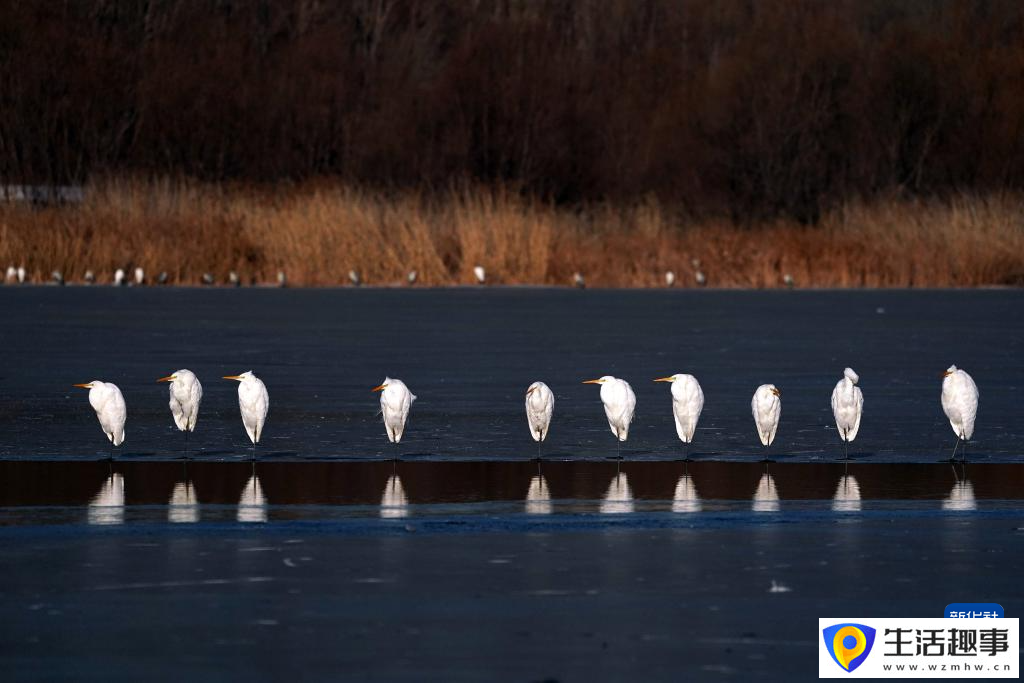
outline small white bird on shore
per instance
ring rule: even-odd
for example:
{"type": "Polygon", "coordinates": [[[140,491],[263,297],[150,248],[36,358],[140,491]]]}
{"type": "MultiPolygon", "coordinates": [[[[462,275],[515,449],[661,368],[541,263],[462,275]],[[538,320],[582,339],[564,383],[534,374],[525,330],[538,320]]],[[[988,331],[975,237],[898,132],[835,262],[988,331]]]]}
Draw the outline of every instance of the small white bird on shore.
{"type": "MultiPolygon", "coordinates": [[[[691,443],[693,439],[704,403],[704,396],[700,384],[693,375],[678,373],[671,376],[654,379],[655,382],[671,382],[672,407],[678,438],[685,444],[691,443]]],[[[684,460],[690,459],[684,453],[684,460]]]]}
{"type": "Polygon", "coordinates": [[[207,285],[215,285],[215,278],[213,274],[209,272],[205,272],[201,277],[202,284],[207,285]]]}
{"type": "Polygon", "coordinates": [[[287,286],[287,279],[284,271],[280,269],[277,273],[277,282],[278,286],[283,288],[287,286]]]}
{"type": "Polygon", "coordinates": [[[145,274],[143,268],[137,266],[134,270],[134,280],[135,284],[140,286],[145,284],[145,274]]]}
{"type": "Polygon", "coordinates": [[[844,443],[844,456],[848,459],[848,445],[856,438],[860,425],[864,400],[861,389],[856,386],[859,380],[857,373],[852,369],[848,367],[844,369],[844,377],[836,384],[831,397],[831,405],[839,434],[844,443]]]}
{"type": "Polygon", "coordinates": [[[235,287],[239,287],[241,284],[240,278],[237,272],[231,269],[228,276],[228,284],[235,287]]]}
{"type": "Polygon", "coordinates": [[[477,283],[481,285],[485,284],[486,279],[486,275],[485,270],[482,266],[478,265],[473,268],[473,272],[477,283]]]}
{"type": "Polygon", "coordinates": [[[125,284],[125,271],[119,267],[114,273],[113,286],[121,286],[125,284]]]}
{"type": "Polygon", "coordinates": [[[185,432],[185,457],[188,458],[188,441],[189,435],[195,428],[203,395],[202,385],[194,373],[186,369],[181,369],[169,375],[161,378],[156,382],[169,382],[169,405],[175,425],[181,431],[185,432]]]}
{"type": "Polygon", "coordinates": [[[54,270],[51,274],[51,278],[54,283],[59,286],[64,286],[65,282],[63,275],[60,270],[54,270]]]}
{"type": "Polygon", "coordinates": [[[8,282],[14,282],[17,278],[17,270],[14,265],[10,265],[7,269],[5,279],[8,282]]]}
{"type": "Polygon", "coordinates": [[[231,376],[224,376],[223,379],[238,381],[240,383],[238,389],[239,406],[244,428],[253,445],[251,458],[255,459],[256,447],[261,438],[269,407],[269,394],[263,382],[251,371],[247,371],[239,375],[231,376]]]}
{"type": "Polygon", "coordinates": [[[600,378],[584,381],[583,384],[601,384],[600,396],[604,407],[610,430],[617,439],[617,447],[621,449],[621,442],[627,441],[630,425],[635,415],[636,397],[628,381],[610,376],[604,376],[600,378]]]}
{"type": "Polygon", "coordinates": [[[406,279],[409,286],[414,285],[417,281],[418,277],[418,273],[415,269],[408,272],[406,279]]]}
{"type": "Polygon", "coordinates": [[[973,378],[965,371],[952,364],[943,374],[941,397],[942,408],[951,425],[957,437],[951,458],[953,461],[958,446],[964,441],[964,451],[961,457],[965,459],[966,442],[972,438],[975,426],[979,402],[979,392],[973,378]]]}
{"type": "Polygon", "coordinates": [[[94,283],[96,278],[95,277],[95,273],[90,269],[85,271],[83,279],[86,283],[90,285],[94,283]]]}
{"type": "Polygon", "coordinates": [[[399,444],[403,436],[412,402],[417,398],[401,380],[385,377],[382,383],[371,390],[375,392],[381,392],[380,405],[387,436],[391,443],[399,444]]]}
{"type": "Polygon", "coordinates": [[[541,381],[535,381],[528,387],[525,397],[525,409],[531,436],[538,443],[538,459],[540,456],[540,443],[546,439],[553,411],[554,396],[548,385],[541,381]]]}
{"type": "Polygon", "coordinates": [[[98,380],[87,383],[73,384],[76,387],[89,389],[89,402],[95,411],[102,430],[110,442],[111,446],[109,458],[113,460],[113,447],[120,446],[125,440],[126,405],[121,391],[115,384],[98,380]]]}
{"type": "Polygon", "coordinates": [[[26,270],[24,266],[19,266],[17,270],[17,279],[20,284],[24,284],[26,277],[26,270]]]}
{"type": "Polygon", "coordinates": [[[353,286],[358,287],[362,284],[362,281],[359,273],[355,270],[350,270],[348,273],[348,277],[350,282],[353,286]]]}
{"type": "Polygon", "coordinates": [[[585,280],[583,276],[580,272],[575,272],[573,276],[573,283],[575,287],[583,290],[586,286],[585,280]]]}
{"type": "Polygon", "coordinates": [[[666,286],[670,288],[673,287],[676,281],[676,274],[672,271],[667,271],[665,274],[665,280],[666,286]]]}
{"type": "Polygon", "coordinates": [[[781,392],[772,384],[765,384],[758,387],[754,394],[751,404],[752,412],[757,429],[760,441],[766,449],[773,442],[779,424],[781,411],[781,392]]]}

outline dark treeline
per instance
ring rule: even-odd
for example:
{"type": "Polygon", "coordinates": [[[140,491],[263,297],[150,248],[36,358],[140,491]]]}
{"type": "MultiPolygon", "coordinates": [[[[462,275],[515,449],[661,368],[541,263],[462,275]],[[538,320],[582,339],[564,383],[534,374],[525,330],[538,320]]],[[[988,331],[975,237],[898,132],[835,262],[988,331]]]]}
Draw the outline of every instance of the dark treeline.
{"type": "Polygon", "coordinates": [[[742,220],[784,215],[813,221],[822,210],[848,199],[886,194],[936,195],[1021,188],[1024,183],[1024,2],[1007,1],[877,0],[530,0],[38,0],[0,0],[0,181],[77,183],[97,174],[187,175],[214,181],[269,181],[329,176],[377,188],[449,188],[453,182],[500,183],[559,202],[626,201],[649,195],[692,215],[723,215],[742,220]]]}

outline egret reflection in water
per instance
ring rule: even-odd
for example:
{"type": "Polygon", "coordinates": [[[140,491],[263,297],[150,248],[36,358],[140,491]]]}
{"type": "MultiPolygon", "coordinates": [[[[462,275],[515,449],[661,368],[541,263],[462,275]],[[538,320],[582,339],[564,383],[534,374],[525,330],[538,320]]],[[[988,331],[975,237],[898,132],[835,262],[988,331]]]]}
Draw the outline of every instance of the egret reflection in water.
{"type": "Polygon", "coordinates": [[[840,479],[833,497],[832,507],[833,511],[840,512],[859,512],[862,508],[861,502],[862,498],[859,484],[856,478],[852,475],[844,474],[840,479]]]}
{"type": "Polygon", "coordinates": [[[942,502],[942,509],[948,511],[973,511],[977,509],[977,502],[975,496],[973,484],[965,477],[958,477],[954,486],[950,493],[942,502]]]}
{"type": "Polygon", "coordinates": [[[618,472],[612,480],[600,506],[600,512],[606,514],[613,514],[632,513],[635,508],[632,490],[629,485],[627,475],[623,472],[618,472]]]}
{"type": "Polygon", "coordinates": [[[689,513],[700,512],[702,508],[701,500],[696,487],[692,476],[688,474],[682,474],[676,485],[673,498],[672,508],[673,512],[680,513],[689,513]]]}
{"type": "Polygon", "coordinates": [[[99,491],[89,503],[88,508],[88,523],[96,525],[115,525],[124,523],[125,488],[123,475],[116,473],[111,473],[107,478],[99,491]]]}
{"type": "Polygon", "coordinates": [[[237,522],[266,522],[268,518],[267,501],[262,489],[259,478],[254,471],[243,488],[239,502],[237,514],[237,522]]]}
{"type": "Polygon", "coordinates": [[[527,514],[552,514],[552,503],[549,488],[545,477],[540,474],[532,476],[527,492],[525,509],[527,514]]]}
{"type": "Polygon", "coordinates": [[[768,472],[764,472],[761,477],[754,495],[752,508],[754,512],[778,512],[780,508],[779,496],[774,479],[768,472]]]}
{"type": "Polygon", "coordinates": [[[168,521],[172,523],[194,523],[199,521],[200,515],[198,500],[194,487],[190,480],[178,481],[174,486],[169,500],[168,515],[168,521]]]}
{"type": "Polygon", "coordinates": [[[381,504],[380,516],[387,519],[394,518],[402,518],[408,516],[409,512],[408,507],[408,498],[403,487],[400,476],[396,473],[389,477],[382,495],[381,504]]]}

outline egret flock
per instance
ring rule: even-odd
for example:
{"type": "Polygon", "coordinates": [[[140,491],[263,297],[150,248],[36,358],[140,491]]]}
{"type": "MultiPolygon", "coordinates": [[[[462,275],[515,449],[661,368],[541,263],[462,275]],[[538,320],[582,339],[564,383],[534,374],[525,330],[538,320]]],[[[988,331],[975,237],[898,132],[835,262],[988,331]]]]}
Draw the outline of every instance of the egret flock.
{"type": "MultiPolygon", "coordinates": [[[[957,449],[972,438],[979,401],[978,387],[968,373],[952,364],[943,374],[940,403],[957,438],[951,459],[955,458],[957,449]]],[[[672,411],[678,437],[683,444],[692,443],[704,404],[704,395],[698,380],[691,374],[676,374],[652,380],[671,383],[672,411]]],[[[600,395],[609,427],[618,447],[627,440],[636,409],[636,395],[627,380],[608,375],[582,383],[601,385],[600,395]]],[[[126,404],[120,389],[112,383],[95,380],[73,386],[89,389],[89,401],[110,444],[110,454],[125,441],[126,404]]],[[[169,406],[175,426],[185,434],[185,450],[187,458],[188,436],[195,429],[203,394],[202,384],[192,371],[181,369],[156,381],[169,383],[169,406]]],[[[844,445],[844,456],[849,458],[848,448],[859,432],[864,402],[863,393],[857,385],[859,377],[853,369],[847,367],[832,392],[831,405],[838,433],[844,445]]],[[[269,408],[269,396],[266,386],[251,370],[237,375],[224,375],[223,379],[237,381],[240,415],[252,447],[253,460],[265,425],[269,408]]],[[[371,391],[380,393],[380,408],[388,440],[397,446],[402,440],[415,396],[402,380],[387,377],[371,391]]],[[[775,439],[781,417],[781,391],[773,384],[763,384],[756,389],[751,402],[751,410],[759,440],[766,452],[775,439]]],[[[525,393],[525,412],[531,436],[537,443],[540,457],[540,446],[547,438],[554,409],[555,396],[546,383],[538,381],[530,384],[525,393]]]]}

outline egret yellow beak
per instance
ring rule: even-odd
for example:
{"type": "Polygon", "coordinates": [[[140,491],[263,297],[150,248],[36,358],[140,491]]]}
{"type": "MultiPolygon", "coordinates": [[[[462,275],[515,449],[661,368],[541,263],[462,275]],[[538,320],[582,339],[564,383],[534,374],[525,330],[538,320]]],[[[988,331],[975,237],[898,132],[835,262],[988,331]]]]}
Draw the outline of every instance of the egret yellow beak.
{"type": "Polygon", "coordinates": [[[781,392],[776,388],[774,388],[770,391],[777,397],[781,397],[781,392]]]}
{"type": "Polygon", "coordinates": [[[162,377],[155,381],[159,382],[168,382],[172,381],[176,379],[176,375],[168,375],[170,376],[162,377]]]}
{"type": "Polygon", "coordinates": [[[221,378],[229,380],[241,381],[243,377],[235,375],[237,376],[224,376],[221,378]]]}
{"type": "Polygon", "coordinates": [[[387,387],[389,385],[385,384],[382,384],[372,389],[372,392],[376,392],[381,391],[387,387]]]}
{"type": "Polygon", "coordinates": [[[603,380],[599,379],[594,379],[590,380],[586,380],[581,383],[588,384],[601,384],[603,380]]]}
{"type": "Polygon", "coordinates": [[[673,382],[674,378],[671,376],[667,377],[659,378],[652,380],[655,382],[673,382]]]}
{"type": "Polygon", "coordinates": [[[950,376],[952,374],[954,374],[952,372],[947,370],[948,371],[944,371],[942,375],[943,378],[950,376]]]}
{"type": "Polygon", "coordinates": [[[91,388],[91,383],[81,383],[80,384],[76,384],[72,385],[75,387],[84,388],[91,388]]]}

